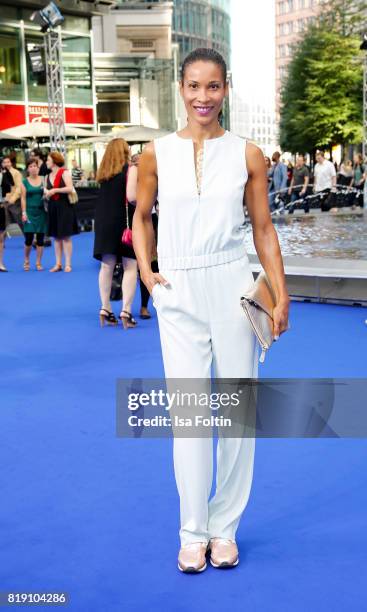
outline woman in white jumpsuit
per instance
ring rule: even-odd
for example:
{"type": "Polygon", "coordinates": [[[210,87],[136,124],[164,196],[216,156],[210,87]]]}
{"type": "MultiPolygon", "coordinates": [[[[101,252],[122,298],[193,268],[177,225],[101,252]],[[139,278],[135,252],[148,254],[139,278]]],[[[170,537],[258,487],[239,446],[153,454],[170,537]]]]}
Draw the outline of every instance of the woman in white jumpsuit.
{"type": "MultiPolygon", "coordinates": [[[[220,54],[211,49],[195,49],[183,62],[180,88],[188,116],[188,125],[182,130],[157,139],[145,147],[140,159],[138,175],[137,205],[133,225],[133,241],[143,282],[151,293],[157,312],[165,374],[166,378],[210,379],[212,364],[216,378],[256,378],[259,353],[258,342],[240,305],[240,297],[254,282],[244,242],[244,194],[251,219],[256,250],[275,292],[277,303],[274,309],[274,338],[287,329],[289,302],[279,244],[270,216],[267,199],[267,180],[264,156],[259,148],[220,126],[218,116],[228,91],[225,62],[220,54]],[[153,238],[151,210],[156,198],[159,203],[158,250],[159,273],[153,273],[150,266],[153,238]]],[[[207,551],[214,567],[236,566],[239,559],[235,536],[240,519],[248,500],[252,481],[255,441],[253,437],[231,438],[219,437],[217,449],[216,493],[208,503],[213,477],[212,441],[210,437],[174,438],[174,469],[180,500],[180,546],[178,568],[186,573],[205,570],[207,551]]]]}

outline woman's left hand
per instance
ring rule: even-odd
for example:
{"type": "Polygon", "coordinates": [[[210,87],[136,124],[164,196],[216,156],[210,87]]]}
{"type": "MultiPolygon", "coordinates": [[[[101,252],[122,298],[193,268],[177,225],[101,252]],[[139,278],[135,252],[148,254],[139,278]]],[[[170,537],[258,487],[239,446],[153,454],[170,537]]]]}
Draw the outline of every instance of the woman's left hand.
{"type": "Polygon", "coordinates": [[[53,196],[54,194],[55,196],[56,191],[55,189],[51,189],[49,190],[45,190],[45,194],[46,198],[49,198],[53,196]]]}
{"type": "Polygon", "coordinates": [[[290,301],[288,298],[287,300],[279,302],[273,309],[273,330],[274,340],[277,340],[281,334],[288,330],[290,327],[288,320],[289,305],[290,301]]]}

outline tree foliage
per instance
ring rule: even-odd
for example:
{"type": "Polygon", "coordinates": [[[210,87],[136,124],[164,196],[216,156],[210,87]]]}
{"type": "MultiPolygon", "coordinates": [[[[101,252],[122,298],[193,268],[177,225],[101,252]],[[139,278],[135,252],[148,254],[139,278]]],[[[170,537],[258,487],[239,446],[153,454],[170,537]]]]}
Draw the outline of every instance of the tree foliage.
{"type": "Polygon", "coordinates": [[[294,152],[304,152],[311,151],[318,147],[330,147],[335,144],[357,143],[362,140],[363,122],[363,66],[364,52],[360,51],[361,37],[360,31],[363,13],[367,5],[356,0],[330,0],[317,19],[311,23],[293,49],[293,54],[281,92],[280,142],[282,149],[294,152]]]}

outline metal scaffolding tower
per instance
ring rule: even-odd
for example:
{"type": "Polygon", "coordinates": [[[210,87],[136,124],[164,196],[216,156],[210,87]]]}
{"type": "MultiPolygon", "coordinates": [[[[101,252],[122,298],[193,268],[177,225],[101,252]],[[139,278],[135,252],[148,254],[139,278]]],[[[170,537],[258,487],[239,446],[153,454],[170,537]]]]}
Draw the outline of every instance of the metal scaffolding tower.
{"type": "Polygon", "coordinates": [[[46,67],[46,76],[48,100],[48,106],[50,130],[50,141],[51,149],[58,150],[64,155],[66,150],[65,141],[65,124],[64,101],[63,84],[62,61],[62,45],[61,32],[50,29],[45,34],[44,44],[46,67]]]}

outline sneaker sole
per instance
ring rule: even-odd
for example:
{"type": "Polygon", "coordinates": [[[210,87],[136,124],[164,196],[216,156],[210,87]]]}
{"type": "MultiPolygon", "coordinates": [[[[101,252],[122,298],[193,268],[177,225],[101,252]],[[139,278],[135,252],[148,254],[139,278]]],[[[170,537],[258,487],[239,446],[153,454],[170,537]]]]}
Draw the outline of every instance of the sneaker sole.
{"type": "Polygon", "coordinates": [[[207,563],[205,563],[205,565],[198,569],[197,569],[193,567],[189,567],[185,569],[182,568],[178,562],[178,568],[181,572],[186,573],[199,573],[203,571],[207,568],[207,563]]]}
{"type": "Polygon", "coordinates": [[[239,557],[234,563],[224,562],[217,564],[210,558],[210,562],[213,567],[223,569],[221,568],[225,569],[235,567],[237,566],[239,562],[239,557]]]}

